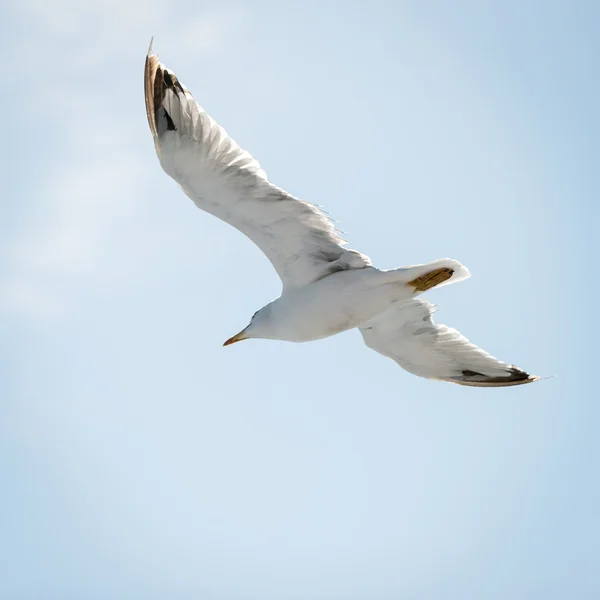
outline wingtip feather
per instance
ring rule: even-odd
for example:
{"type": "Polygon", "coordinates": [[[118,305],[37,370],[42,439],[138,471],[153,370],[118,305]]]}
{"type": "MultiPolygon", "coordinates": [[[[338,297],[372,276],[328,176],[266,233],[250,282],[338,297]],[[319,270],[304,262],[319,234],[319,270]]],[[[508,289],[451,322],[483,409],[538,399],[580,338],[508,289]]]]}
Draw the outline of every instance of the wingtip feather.
{"type": "Polygon", "coordinates": [[[152,53],[153,38],[152,36],[149,46],[145,62],[144,81],[145,99],[146,113],[150,129],[156,144],[157,134],[155,119],[154,115],[155,111],[154,92],[154,84],[157,71],[160,65],[157,55],[152,53]]]}
{"type": "Polygon", "coordinates": [[[465,386],[480,387],[504,387],[520,385],[531,383],[540,380],[540,377],[523,371],[509,364],[509,376],[505,377],[489,377],[482,379],[475,376],[486,377],[474,372],[472,376],[463,371],[464,376],[460,378],[456,377],[447,380],[450,382],[465,386]]]}

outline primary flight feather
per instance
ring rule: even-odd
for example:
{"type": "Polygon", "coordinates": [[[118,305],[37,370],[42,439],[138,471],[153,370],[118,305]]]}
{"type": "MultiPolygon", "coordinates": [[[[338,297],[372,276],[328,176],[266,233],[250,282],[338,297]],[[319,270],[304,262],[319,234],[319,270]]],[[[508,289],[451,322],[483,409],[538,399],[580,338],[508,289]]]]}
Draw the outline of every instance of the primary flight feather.
{"type": "Polygon", "coordinates": [[[321,339],[352,328],[360,329],[367,346],[394,360],[406,370],[423,377],[474,386],[507,386],[532,382],[538,378],[496,359],[471,343],[454,329],[432,323],[433,306],[416,297],[426,290],[466,279],[470,274],[463,265],[453,259],[441,259],[427,264],[384,271],[373,267],[368,257],[347,247],[330,219],[316,206],[296,198],[270,182],[257,161],[237,144],[204,110],[170,70],[164,66],[150,47],[145,63],[145,97],[148,120],[161,166],[180,186],[199,208],[234,226],[254,242],[270,260],[282,281],[283,287],[281,296],[258,311],[245,329],[226,341],[225,346],[251,337],[299,342],[321,339]]]}

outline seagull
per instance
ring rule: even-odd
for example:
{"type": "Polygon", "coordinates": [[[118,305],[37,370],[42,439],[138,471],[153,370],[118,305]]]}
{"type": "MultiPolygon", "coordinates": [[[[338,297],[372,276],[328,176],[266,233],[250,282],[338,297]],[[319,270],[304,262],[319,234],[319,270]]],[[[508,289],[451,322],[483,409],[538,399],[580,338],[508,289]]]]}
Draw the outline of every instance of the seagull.
{"type": "Polygon", "coordinates": [[[407,371],[421,377],[469,386],[492,387],[512,386],[533,382],[540,378],[497,359],[473,344],[456,330],[433,322],[435,306],[419,297],[423,292],[468,278],[471,274],[460,262],[446,258],[420,265],[384,270],[374,267],[369,257],[347,247],[331,219],[318,206],[296,198],[271,182],[257,160],[235,142],[219,124],[214,121],[152,50],[152,41],[145,60],[145,103],[149,125],[162,169],[173,178],[198,207],[237,228],[259,247],[271,262],[282,282],[282,295],[255,313],[247,327],[224,342],[224,347],[252,338],[299,342],[318,340],[355,328],[359,329],[367,346],[394,361],[407,371]]]}

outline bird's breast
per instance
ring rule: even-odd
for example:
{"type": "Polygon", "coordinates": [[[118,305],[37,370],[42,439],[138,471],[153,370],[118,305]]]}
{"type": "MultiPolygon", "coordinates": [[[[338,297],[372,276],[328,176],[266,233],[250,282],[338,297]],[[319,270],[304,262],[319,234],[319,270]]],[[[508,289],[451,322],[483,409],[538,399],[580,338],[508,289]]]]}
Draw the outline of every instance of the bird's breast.
{"type": "Polygon", "coordinates": [[[358,277],[354,279],[331,276],[324,280],[296,289],[286,291],[274,304],[272,317],[278,339],[296,342],[310,341],[324,338],[356,327],[388,307],[390,302],[395,301],[390,286],[365,285],[358,277]]]}

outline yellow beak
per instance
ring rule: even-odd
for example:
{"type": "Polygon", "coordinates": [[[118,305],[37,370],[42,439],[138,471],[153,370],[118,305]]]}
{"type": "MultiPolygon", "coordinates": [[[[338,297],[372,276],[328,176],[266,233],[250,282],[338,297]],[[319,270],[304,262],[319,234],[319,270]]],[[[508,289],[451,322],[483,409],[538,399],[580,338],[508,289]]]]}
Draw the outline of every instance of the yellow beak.
{"type": "Polygon", "coordinates": [[[223,343],[223,346],[227,346],[246,339],[249,339],[244,336],[245,329],[230,338],[223,343]]]}

